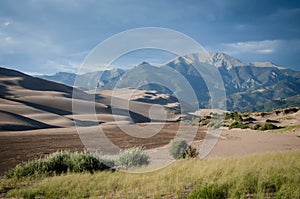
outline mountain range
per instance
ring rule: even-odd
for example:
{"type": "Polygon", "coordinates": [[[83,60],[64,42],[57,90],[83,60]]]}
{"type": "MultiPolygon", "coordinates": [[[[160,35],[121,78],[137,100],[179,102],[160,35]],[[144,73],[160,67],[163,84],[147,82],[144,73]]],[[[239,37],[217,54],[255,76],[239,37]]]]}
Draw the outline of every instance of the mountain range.
{"type": "Polygon", "coordinates": [[[62,83],[73,86],[76,79],[76,85],[89,90],[97,88],[105,89],[133,87],[137,87],[147,90],[155,90],[161,93],[175,94],[171,91],[182,89],[181,81],[174,81],[179,78],[170,76],[170,74],[179,74],[184,80],[188,82],[194,91],[198,100],[200,108],[210,108],[210,97],[206,83],[200,73],[195,69],[195,65],[199,64],[207,64],[216,67],[219,72],[223,82],[227,98],[226,101],[228,110],[235,111],[263,111],[292,106],[300,106],[300,72],[282,67],[270,62],[261,62],[245,63],[224,53],[209,53],[210,56],[205,56],[201,53],[195,53],[184,56],[179,56],[158,67],[152,65],[146,62],[144,62],[131,69],[125,70],[118,68],[102,71],[92,72],[79,75],[72,73],[63,73],[61,72],[51,76],[38,76],[41,78],[62,83]],[[173,89],[163,85],[154,83],[162,81],[166,78],[171,82],[173,89]],[[136,82],[144,82],[140,85],[136,82]]]}

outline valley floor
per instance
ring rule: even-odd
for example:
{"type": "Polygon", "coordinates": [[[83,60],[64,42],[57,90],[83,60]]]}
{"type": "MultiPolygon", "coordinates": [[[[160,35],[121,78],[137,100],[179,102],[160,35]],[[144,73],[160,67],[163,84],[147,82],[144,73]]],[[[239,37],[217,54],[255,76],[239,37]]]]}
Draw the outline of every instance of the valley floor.
{"type": "MultiPolygon", "coordinates": [[[[50,153],[60,150],[82,151],[85,147],[82,143],[74,126],[69,128],[63,128],[47,129],[12,132],[0,132],[0,143],[1,147],[0,156],[0,170],[2,174],[9,169],[20,163],[43,156],[50,153]]],[[[226,157],[241,156],[253,154],[281,151],[300,150],[300,128],[285,132],[275,132],[271,131],[263,132],[262,131],[234,129],[229,130],[224,128],[218,141],[207,157],[226,157]]],[[[167,123],[161,131],[161,132],[151,138],[146,139],[130,137],[126,133],[120,134],[120,129],[115,125],[106,125],[105,130],[105,135],[115,144],[121,148],[126,148],[141,145],[150,153],[152,149],[159,150],[167,149],[166,148],[177,132],[179,123],[167,123]]],[[[207,129],[203,127],[199,128],[193,145],[199,149],[206,134],[207,129]]],[[[92,131],[93,127],[85,127],[87,133],[92,131]]],[[[135,125],[123,124],[128,127],[135,128],[135,125]]],[[[196,127],[186,126],[187,129],[197,128],[196,127]]],[[[151,125],[155,128],[155,124],[151,125]]],[[[103,141],[102,145],[106,144],[103,141]]]]}

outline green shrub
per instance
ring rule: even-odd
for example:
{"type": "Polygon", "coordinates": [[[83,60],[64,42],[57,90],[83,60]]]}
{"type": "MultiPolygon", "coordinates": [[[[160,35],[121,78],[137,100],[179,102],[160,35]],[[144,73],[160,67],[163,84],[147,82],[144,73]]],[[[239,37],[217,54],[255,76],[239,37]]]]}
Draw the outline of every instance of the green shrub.
{"type": "Polygon", "coordinates": [[[259,130],[263,131],[268,130],[280,129],[282,127],[279,127],[273,124],[269,123],[266,123],[260,127],[259,130]]]}
{"type": "Polygon", "coordinates": [[[170,152],[172,156],[176,159],[184,158],[185,156],[186,149],[188,148],[188,145],[186,141],[184,140],[173,140],[171,144],[170,152]]]}
{"type": "Polygon", "coordinates": [[[199,124],[201,126],[205,126],[209,124],[210,120],[206,119],[204,119],[200,121],[199,124]]]}
{"type": "Polygon", "coordinates": [[[183,158],[196,158],[198,155],[199,154],[196,149],[191,146],[188,146],[186,150],[185,151],[184,156],[183,154],[183,158]]]}
{"type": "Polygon", "coordinates": [[[260,124],[256,124],[250,129],[255,130],[259,130],[261,126],[260,124]]]}
{"type": "Polygon", "coordinates": [[[249,128],[249,126],[240,121],[234,121],[229,127],[229,129],[235,128],[239,128],[244,129],[249,128]]]}
{"type": "Polygon", "coordinates": [[[223,119],[228,120],[243,121],[243,119],[241,115],[237,112],[232,112],[234,113],[230,112],[232,113],[225,113],[225,118],[223,119]]]}
{"type": "Polygon", "coordinates": [[[121,166],[126,168],[135,167],[143,165],[148,165],[149,163],[149,158],[147,154],[144,151],[142,147],[135,147],[127,149],[126,149],[120,152],[115,163],[117,167],[118,166],[121,166]]]}
{"type": "Polygon", "coordinates": [[[58,174],[65,173],[69,170],[67,169],[71,169],[73,168],[69,168],[73,166],[71,158],[71,154],[68,152],[58,152],[51,154],[43,160],[39,161],[45,166],[42,168],[40,168],[40,171],[46,170],[44,171],[51,173],[53,172],[58,174]]]}
{"type": "Polygon", "coordinates": [[[96,157],[91,154],[85,153],[76,153],[71,156],[71,163],[74,163],[69,166],[69,169],[74,172],[81,172],[88,171],[91,173],[95,172],[96,171],[101,171],[106,170],[113,166],[114,165],[107,164],[107,162],[96,157]]]}
{"type": "Polygon", "coordinates": [[[22,177],[42,174],[43,175],[51,175],[60,174],[68,172],[83,172],[87,171],[92,173],[96,171],[101,171],[110,169],[111,167],[107,165],[100,159],[86,152],[77,153],[73,153],[66,151],[62,151],[60,152],[56,152],[54,153],[39,159],[30,161],[22,165],[18,165],[14,168],[8,171],[5,175],[5,177],[10,178],[15,177],[19,178],[22,177]]]}

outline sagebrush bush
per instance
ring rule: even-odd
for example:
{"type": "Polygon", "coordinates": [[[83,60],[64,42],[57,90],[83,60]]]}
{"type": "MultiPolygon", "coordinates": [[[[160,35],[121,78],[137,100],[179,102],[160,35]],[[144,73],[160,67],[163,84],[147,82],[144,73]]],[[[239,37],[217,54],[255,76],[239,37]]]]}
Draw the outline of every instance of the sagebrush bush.
{"type": "Polygon", "coordinates": [[[194,158],[198,157],[199,154],[196,149],[191,146],[188,146],[186,150],[185,151],[183,158],[194,158]]]}
{"type": "Polygon", "coordinates": [[[169,151],[171,154],[175,159],[188,158],[196,158],[198,155],[198,153],[196,149],[189,145],[187,143],[185,140],[173,140],[171,144],[171,146],[169,151]]]}
{"type": "Polygon", "coordinates": [[[72,159],[71,160],[73,163],[72,167],[70,167],[72,172],[79,172],[88,171],[92,173],[95,171],[102,171],[108,169],[110,169],[111,165],[107,164],[107,162],[91,154],[87,153],[76,153],[71,156],[72,159]]]}
{"type": "Polygon", "coordinates": [[[273,124],[267,122],[258,129],[262,131],[269,130],[279,129],[282,127],[279,127],[273,124]]]}
{"type": "Polygon", "coordinates": [[[250,128],[253,130],[259,130],[261,126],[260,124],[256,124],[250,128]]]}
{"type": "Polygon", "coordinates": [[[36,175],[34,174],[51,175],[60,174],[68,172],[83,172],[87,171],[92,173],[96,171],[100,171],[107,170],[111,168],[109,165],[105,164],[105,162],[89,153],[85,152],[78,152],[72,153],[68,151],[63,151],[59,152],[54,153],[39,159],[30,161],[22,165],[18,165],[14,168],[8,171],[4,176],[8,178],[15,177],[19,178],[22,177],[36,175]]]}
{"type": "Polygon", "coordinates": [[[119,166],[127,168],[140,166],[143,165],[148,165],[149,163],[149,156],[144,152],[143,147],[134,147],[132,148],[127,149],[120,151],[120,152],[115,162],[116,166],[119,166]]]}
{"type": "Polygon", "coordinates": [[[244,129],[249,128],[249,126],[240,121],[234,121],[229,127],[229,129],[235,128],[239,128],[244,129]]]}
{"type": "Polygon", "coordinates": [[[176,159],[184,158],[186,150],[188,147],[188,145],[186,141],[184,140],[173,140],[171,144],[170,152],[172,156],[176,159]]]}

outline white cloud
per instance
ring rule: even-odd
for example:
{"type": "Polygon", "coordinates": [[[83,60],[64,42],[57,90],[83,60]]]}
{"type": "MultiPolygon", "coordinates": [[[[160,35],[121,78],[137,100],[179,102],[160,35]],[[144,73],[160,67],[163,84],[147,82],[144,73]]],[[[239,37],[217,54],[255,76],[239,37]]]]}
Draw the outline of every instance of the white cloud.
{"type": "Polygon", "coordinates": [[[247,53],[256,54],[268,54],[276,52],[283,41],[281,40],[265,40],[261,41],[251,41],[243,42],[229,43],[225,43],[221,44],[219,48],[221,49],[221,51],[225,52],[232,55],[235,55],[243,53],[243,54],[247,53]]]}
{"type": "Polygon", "coordinates": [[[273,53],[273,49],[259,49],[261,50],[257,50],[256,52],[264,54],[268,54],[273,53]]]}
{"type": "Polygon", "coordinates": [[[218,45],[210,46],[206,47],[211,51],[223,52],[227,54],[237,58],[244,62],[248,63],[258,61],[270,61],[279,65],[286,67],[288,67],[299,70],[299,65],[296,63],[299,63],[300,39],[294,40],[272,40],[252,41],[229,43],[223,43],[218,45]]]}
{"type": "Polygon", "coordinates": [[[4,22],[3,21],[2,26],[9,26],[11,23],[8,21],[4,22]]]}
{"type": "Polygon", "coordinates": [[[12,24],[10,19],[0,18],[0,59],[3,60],[2,64],[15,66],[16,65],[22,65],[23,70],[31,74],[38,73],[52,73],[52,71],[60,71],[75,72],[85,56],[89,51],[76,52],[74,49],[69,49],[55,40],[57,39],[50,33],[48,34],[46,30],[40,29],[31,24],[26,24],[16,20],[12,24]],[[13,62],[9,61],[12,57],[22,56],[29,61],[25,62],[20,59],[15,59],[13,62]],[[11,25],[10,29],[3,26],[8,26],[11,25]]]}
{"type": "Polygon", "coordinates": [[[12,24],[12,20],[8,18],[4,18],[0,17],[0,26],[3,28],[7,27],[12,24]]]}

